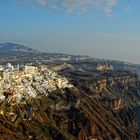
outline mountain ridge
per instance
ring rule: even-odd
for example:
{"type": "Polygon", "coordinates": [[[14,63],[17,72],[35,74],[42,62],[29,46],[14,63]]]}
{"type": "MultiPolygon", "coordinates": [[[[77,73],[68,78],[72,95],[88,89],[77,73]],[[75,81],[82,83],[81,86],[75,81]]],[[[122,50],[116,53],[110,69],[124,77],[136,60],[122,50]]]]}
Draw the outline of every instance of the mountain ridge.
{"type": "Polygon", "coordinates": [[[51,55],[49,54],[55,55],[70,56],[81,57],[85,58],[84,57],[87,59],[92,59],[96,60],[101,61],[112,63],[112,62],[121,63],[119,64],[123,63],[127,65],[138,65],[139,67],[139,64],[129,63],[131,62],[126,62],[118,60],[105,59],[95,58],[91,56],[87,55],[75,55],[62,53],[46,52],[41,52],[40,50],[36,49],[34,49],[25,45],[17,43],[7,42],[3,43],[0,43],[0,52],[8,53],[17,52],[37,53],[51,55]]]}
{"type": "Polygon", "coordinates": [[[19,51],[24,52],[38,52],[40,51],[31,48],[24,45],[19,44],[15,43],[8,42],[4,43],[0,43],[0,52],[15,52],[19,51]]]}
{"type": "MultiPolygon", "coordinates": [[[[122,62],[124,61],[110,60],[96,58],[86,55],[75,55],[60,53],[54,53],[42,52],[38,50],[28,47],[25,45],[18,44],[16,43],[7,42],[5,43],[0,43],[0,63],[4,64],[9,62],[14,63],[24,63],[26,62],[36,64],[40,63],[45,64],[50,63],[54,64],[59,63],[57,64],[66,63],[64,62],[68,63],[83,62],[88,63],[107,64],[112,65],[115,69],[119,69],[121,70],[123,69],[128,70],[128,69],[132,71],[132,72],[136,72],[139,71],[140,67],[140,65],[130,63],[122,62]]],[[[140,73],[138,74],[139,76],[140,74],[140,73]]]]}

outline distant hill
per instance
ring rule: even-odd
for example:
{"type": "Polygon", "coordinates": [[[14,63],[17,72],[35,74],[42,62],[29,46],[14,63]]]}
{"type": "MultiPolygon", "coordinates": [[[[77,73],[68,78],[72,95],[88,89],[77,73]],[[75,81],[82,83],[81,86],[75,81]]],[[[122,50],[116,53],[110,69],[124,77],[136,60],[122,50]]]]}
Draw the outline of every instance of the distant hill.
{"type": "Polygon", "coordinates": [[[0,61],[1,63],[14,62],[21,62],[19,63],[29,62],[36,63],[36,62],[46,63],[64,62],[64,61],[67,62],[71,61],[72,62],[78,61],[91,60],[92,58],[93,57],[82,55],[72,55],[60,53],[53,53],[41,52],[37,50],[35,50],[29,47],[23,45],[12,43],[1,43],[0,46],[0,61]]]}
{"type": "Polygon", "coordinates": [[[75,55],[59,53],[53,53],[41,52],[37,50],[31,48],[24,45],[13,43],[0,43],[0,64],[4,64],[8,62],[15,63],[32,63],[36,64],[40,63],[45,64],[53,64],[51,65],[58,63],[56,64],[70,63],[70,64],[79,63],[80,68],[82,64],[83,65],[92,65],[90,66],[94,67],[93,63],[100,64],[111,64],[115,69],[122,70],[130,70],[131,72],[138,73],[139,76],[140,74],[140,65],[130,64],[132,63],[126,63],[122,61],[108,60],[98,59],[85,55],[75,55]]]}
{"type": "Polygon", "coordinates": [[[0,52],[36,52],[38,51],[31,48],[27,47],[23,45],[12,43],[1,43],[0,46],[0,52]]]}

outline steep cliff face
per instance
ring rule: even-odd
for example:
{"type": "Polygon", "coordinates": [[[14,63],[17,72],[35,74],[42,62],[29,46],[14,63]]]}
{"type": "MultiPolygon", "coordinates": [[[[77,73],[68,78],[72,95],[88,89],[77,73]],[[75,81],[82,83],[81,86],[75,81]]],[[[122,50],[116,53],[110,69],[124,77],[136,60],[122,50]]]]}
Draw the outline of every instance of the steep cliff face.
{"type": "Polygon", "coordinates": [[[140,105],[140,100],[139,102],[140,96],[140,84],[138,79],[136,75],[132,74],[128,75],[127,75],[108,77],[104,77],[89,79],[77,79],[76,77],[76,79],[69,77],[73,84],[80,89],[85,91],[86,94],[92,98],[97,98],[101,100],[113,109],[114,108],[115,110],[120,108],[127,107],[132,107],[140,105]]]}
{"type": "MultiPolygon", "coordinates": [[[[136,139],[136,135],[137,127],[135,123],[135,116],[133,112],[128,108],[124,109],[124,108],[116,112],[107,107],[101,100],[93,98],[87,96],[85,92],[76,88],[72,89],[66,89],[64,94],[59,92],[52,94],[47,98],[43,98],[30,101],[27,105],[23,105],[17,106],[12,107],[13,112],[18,112],[18,116],[10,116],[13,114],[1,114],[0,121],[0,134],[3,139],[22,139],[53,140],[77,140],[75,139],[82,140],[89,140],[96,139],[101,140],[108,139],[112,140],[113,139],[136,139]],[[52,105],[59,104],[57,103],[61,102],[60,106],[55,108],[54,106],[52,109],[52,105]],[[68,103],[70,107],[67,108],[68,103]],[[66,108],[62,107],[65,106],[66,108]]],[[[4,110],[4,112],[9,112],[9,107],[7,106],[4,110]]]]}
{"type": "MultiPolygon", "coordinates": [[[[138,78],[135,74],[127,73],[121,71],[116,74],[115,72],[113,76],[112,73],[106,77],[102,76],[95,77],[89,76],[89,78],[81,77],[76,77],[74,80],[74,76],[66,73],[64,74],[68,75],[69,80],[78,88],[80,94],[83,94],[84,97],[80,98],[82,103],[83,99],[88,101],[84,101],[84,104],[87,110],[89,110],[85,113],[88,114],[92,105],[94,106],[93,110],[98,112],[97,115],[97,119],[100,115],[102,119],[103,120],[98,120],[97,126],[95,128],[95,123],[94,125],[94,129],[96,128],[96,132],[98,133],[95,138],[92,134],[90,137],[91,137],[95,139],[136,139],[137,131],[137,121],[136,123],[135,113],[133,112],[133,108],[140,105],[140,84],[138,78]],[[130,133],[128,134],[123,134],[122,135],[123,131],[119,132],[118,128],[123,129],[125,126],[126,133],[130,133]],[[114,128],[114,125],[117,121],[122,123],[121,124],[120,126],[115,126],[114,128]],[[108,130],[104,132],[104,127],[106,123],[108,127],[108,130]],[[106,121],[106,115],[111,122],[107,122],[106,121]],[[106,108],[105,114],[102,110],[105,106],[105,110],[106,108]],[[113,133],[113,134],[108,135],[108,132],[113,133]],[[99,132],[102,127],[103,131],[99,132]],[[87,100],[88,97],[91,100],[87,100]],[[95,101],[97,105],[94,105],[95,101]],[[116,122],[113,124],[110,123],[113,122],[116,122]],[[108,115],[108,110],[109,112],[109,118],[108,115]],[[114,116],[110,115],[113,113],[114,116]],[[96,106],[98,105],[102,107],[96,106]],[[104,125],[103,122],[105,122],[105,123],[104,125]],[[85,102],[87,103],[86,105],[85,102]]],[[[92,117],[94,116],[95,117],[96,112],[92,112],[92,117]]],[[[92,121],[92,118],[88,119],[92,121]]],[[[81,132],[82,134],[83,130],[83,128],[81,132]]],[[[77,71],[75,75],[77,75],[77,71]]],[[[87,138],[90,139],[89,137],[87,138]]]]}
{"type": "MultiPolygon", "coordinates": [[[[124,107],[125,103],[122,104],[122,92],[117,92],[126,89],[133,89],[132,87],[138,89],[136,79],[131,77],[124,78],[123,80],[101,80],[95,82],[87,81],[89,82],[82,81],[78,82],[77,79],[72,82],[75,86],[73,89],[65,89],[63,92],[58,90],[57,92],[51,94],[46,98],[37,99],[30,101],[27,105],[17,106],[12,107],[13,112],[19,112],[17,117],[16,115],[14,120],[11,114],[1,114],[0,121],[1,131],[0,133],[3,138],[8,139],[44,139],[77,139],[81,140],[96,139],[102,140],[103,139],[136,139],[136,133],[137,127],[135,123],[135,115],[128,106],[124,107]],[[123,88],[119,86],[120,82],[124,82],[123,88]],[[112,85],[109,83],[114,83],[112,85]]],[[[3,112],[8,112],[10,106],[6,106],[3,112]]]]}
{"type": "MultiPolygon", "coordinates": [[[[135,117],[135,114],[132,109],[135,106],[139,104],[140,93],[139,82],[135,75],[121,72],[121,73],[108,76],[107,77],[98,75],[98,77],[96,77],[91,74],[89,77],[87,75],[82,77],[78,76],[69,75],[65,73],[68,79],[74,86],[73,88],[57,89],[56,91],[49,93],[48,97],[41,95],[37,98],[31,99],[25,104],[19,104],[11,105],[7,102],[1,105],[0,110],[0,133],[1,139],[8,140],[13,140],[18,139],[23,140],[27,139],[38,140],[125,140],[137,140],[137,125],[135,117]]],[[[75,75],[79,74],[76,71],[75,75]]]]}

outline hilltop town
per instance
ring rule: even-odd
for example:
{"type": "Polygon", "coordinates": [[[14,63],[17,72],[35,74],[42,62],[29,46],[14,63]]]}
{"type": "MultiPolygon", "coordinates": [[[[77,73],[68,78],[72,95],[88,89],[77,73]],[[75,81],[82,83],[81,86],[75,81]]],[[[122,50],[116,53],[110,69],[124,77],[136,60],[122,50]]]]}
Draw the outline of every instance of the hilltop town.
{"type": "Polygon", "coordinates": [[[50,93],[58,89],[62,89],[67,87],[71,88],[72,86],[65,77],[63,77],[57,74],[57,73],[50,69],[46,66],[34,66],[27,64],[29,65],[22,65],[16,64],[18,65],[14,66],[9,63],[7,65],[1,66],[0,67],[0,102],[2,102],[6,100],[9,102],[13,103],[11,104],[22,103],[26,103],[26,100],[28,100],[31,98],[35,98],[41,95],[47,96],[50,93]]]}

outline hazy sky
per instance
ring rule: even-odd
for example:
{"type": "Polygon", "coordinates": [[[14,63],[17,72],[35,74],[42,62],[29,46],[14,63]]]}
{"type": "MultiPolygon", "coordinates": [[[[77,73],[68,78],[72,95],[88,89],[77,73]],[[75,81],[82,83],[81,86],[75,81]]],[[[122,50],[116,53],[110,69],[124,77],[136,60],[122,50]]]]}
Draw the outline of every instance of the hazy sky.
{"type": "Polygon", "coordinates": [[[0,42],[9,42],[20,43],[28,46],[34,48],[36,48],[42,51],[53,52],[58,52],[74,54],[85,54],[90,55],[94,57],[101,58],[114,59],[127,61],[135,63],[140,63],[140,7],[140,0],[0,0],[0,42]]]}

